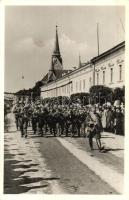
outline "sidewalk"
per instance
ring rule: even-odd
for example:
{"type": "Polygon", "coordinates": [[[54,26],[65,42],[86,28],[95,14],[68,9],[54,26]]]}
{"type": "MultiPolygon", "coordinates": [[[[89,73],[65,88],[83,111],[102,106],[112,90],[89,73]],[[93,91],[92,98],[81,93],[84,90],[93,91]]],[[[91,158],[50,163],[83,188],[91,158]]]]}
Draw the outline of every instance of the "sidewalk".
{"type": "Polygon", "coordinates": [[[118,135],[116,135],[112,133],[107,132],[103,132],[101,135],[102,139],[100,140],[102,140],[102,144],[103,144],[105,148],[107,148],[111,149],[111,153],[118,157],[123,158],[124,158],[124,136],[118,135]]]}

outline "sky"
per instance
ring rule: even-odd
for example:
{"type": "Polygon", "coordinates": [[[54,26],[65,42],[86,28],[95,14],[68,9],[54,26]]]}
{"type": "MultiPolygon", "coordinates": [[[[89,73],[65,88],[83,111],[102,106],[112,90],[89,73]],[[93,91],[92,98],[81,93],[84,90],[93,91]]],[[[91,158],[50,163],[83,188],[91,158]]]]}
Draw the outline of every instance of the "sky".
{"type": "Polygon", "coordinates": [[[125,18],[125,8],[122,6],[6,6],[5,13],[5,92],[15,92],[24,88],[26,89],[34,87],[35,83],[43,78],[50,68],[51,64],[51,57],[54,47],[56,25],[58,25],[58,30],[60,49],[63,61],[63,69],[73,69],[73,67],[78,67],[79,59],[79,54],[80,54],[82,62],[86,62],[97,55],[97,23],[99,23],[99,37],[100,53],[101,53],[111,48],[121,42],[125,40],[124,36],[125,18]],[[25,79],[21,79],[23,75],[25,79]]]}

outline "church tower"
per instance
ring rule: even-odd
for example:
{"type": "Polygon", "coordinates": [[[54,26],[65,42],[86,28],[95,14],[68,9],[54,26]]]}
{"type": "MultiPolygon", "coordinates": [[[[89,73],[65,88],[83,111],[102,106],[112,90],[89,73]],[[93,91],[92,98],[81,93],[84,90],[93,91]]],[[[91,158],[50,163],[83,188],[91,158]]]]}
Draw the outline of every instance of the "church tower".
{"type": "Polygon", "coordinates": [[[58,79],[58,75],[60,75],[63,70],[62,59],[60,52],[59,43],[58,34],[57,25],[56,27],[56,31],[55,44],[52,56],[51,65],[51,67],[48,74],[48,82],[50,82],[56,80],[57,77],[58,79]]]}
{"type": "Polygon", "coordinates": [[[61,57],[59,45],[58,34],[57,25],[56,28],[56,34],[55,43],[54,50],[52,56],[52,67],[51,65],[52,69],[57,70],[62,70],[63,69],[62,62],[62,57],[61,57]]]}

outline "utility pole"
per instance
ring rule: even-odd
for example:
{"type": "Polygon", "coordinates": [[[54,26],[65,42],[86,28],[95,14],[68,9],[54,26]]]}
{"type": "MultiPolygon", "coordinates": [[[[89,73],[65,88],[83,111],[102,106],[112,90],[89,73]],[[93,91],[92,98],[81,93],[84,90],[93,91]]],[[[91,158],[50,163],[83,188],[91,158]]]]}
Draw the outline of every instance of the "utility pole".
{"type": "Polygon", "coordinates": [[[100,98],[101,92],[99,92],[99,105],[100,103],[100,98]]]}
{"type": "Polygon", "coordinates": [[[56,88],[56,98],[57,96],[57,81],[56,83],[57,80],[55,78],[56,88]]]}
{"type": "MultiPolygon", "coordinates": [[[[24,76],[23,73],[21,79],[22,77],[22,85],[23,89],[22,90],[26,89],[24,87],[24,76]]],[[[24,95],[25,94],[21,95],[22,99],[23,102],[24,100],[24,95]]]]}
{"type": "Polygon", "coordinates": [[[99,56],[100,47],[99,46],[99,23],[97,23],[97,43],[98,55],[99,56]]]}
{"type": "Polygon", "coordinates": [[[120,22],[123,30],[125,34],[125,29],[122,21],[120,17],[120,22]]]}

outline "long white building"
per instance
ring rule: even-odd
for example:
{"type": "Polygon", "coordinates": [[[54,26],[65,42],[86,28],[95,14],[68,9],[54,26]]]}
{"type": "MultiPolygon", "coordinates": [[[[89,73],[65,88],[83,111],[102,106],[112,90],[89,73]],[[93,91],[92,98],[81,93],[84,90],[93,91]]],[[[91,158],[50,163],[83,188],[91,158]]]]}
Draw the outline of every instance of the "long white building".
{"type": "Polygon", "coordinates": [[[111,88],[122,87],[123,87],[125,82],[124,75],[125,46],[125,42],[122,42],[116,46],[97,56],[93,58],[88,62],[84,64],[80,63],[78,68],[74,70],[64,70],[62,66],[62,59],[60,53],[58,37],[57,28],[56,31],[56,35],[55,46],[52,57],[52,63],[51,68],[49,71],[42,80],[43,84],[41,88],[41,96],[44,98],[50,97],[65,96],[70,96],[71,94],[84,92],[88,93],[91,86],[96,85],[103,85],[111,88]]]}

